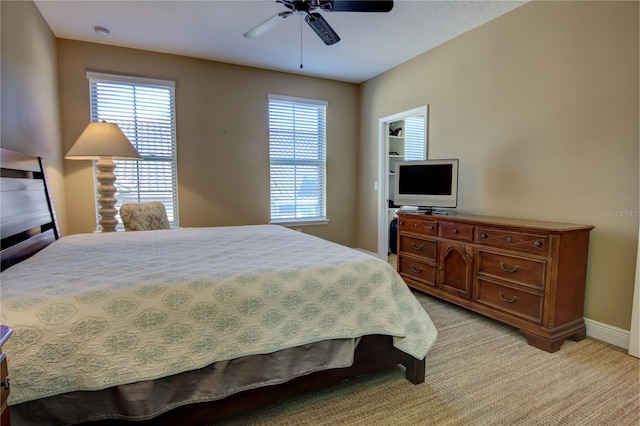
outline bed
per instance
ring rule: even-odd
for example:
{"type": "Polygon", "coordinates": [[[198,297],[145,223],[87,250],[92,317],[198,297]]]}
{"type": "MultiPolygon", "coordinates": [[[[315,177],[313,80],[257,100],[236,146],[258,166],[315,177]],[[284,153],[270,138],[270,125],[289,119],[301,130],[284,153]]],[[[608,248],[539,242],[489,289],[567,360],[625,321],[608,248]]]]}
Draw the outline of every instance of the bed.
{"type": "Polygon", "coordinates": [[[276,225],[256,225],[59,236],[42,159],[2,149],[2,234],[1,321],[14,330],[5,347],[11,377],[10,410],[13,425],[50,424],[78,424],[91,421],[149,422],[155,424],[200,424],[349,379],[403,364],[407,379],[417,385],[425,380],[425,357],[435,341],[438,331],[392,266],[368,254],[276,225]]]}

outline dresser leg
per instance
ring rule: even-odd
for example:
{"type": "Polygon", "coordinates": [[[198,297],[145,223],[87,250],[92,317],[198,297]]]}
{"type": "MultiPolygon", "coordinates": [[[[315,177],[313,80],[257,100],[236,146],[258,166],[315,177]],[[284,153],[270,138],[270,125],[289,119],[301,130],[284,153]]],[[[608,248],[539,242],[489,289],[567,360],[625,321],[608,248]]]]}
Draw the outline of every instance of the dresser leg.
{"type": "Polygon", "coordinates": [[[4,404],[6,405],[2,407],[2,411],[0,419],[0,425],[5,426],[11,426],[10,414],[8,405],[4,404]]]}
{"type": "Polygon", "coordinates": [[[537,335],[531,333],[521,329],[519,331],[526,339],[529,345],[545,351],[550,353],[555,352],[560,349],[561,346],[565,339],[564,337],[560,339],[550,339],[537,335]]]}
{"type": "Polygon", "coordinates": [[[577,342],[585,339],[586,337],[586,327],[569,337],[573,338],[571,339],[577,342]]]}
{"type": "Polygon", "coordinates": [[[586,328],[584,325],[565,333],[557,335],[552,338],[548,338],[534,334],[525,330],[521,329],[519,331],[527,340],[528,344],[542,350],[552,353],[560,349],[560,348],[566,339],[570,338],[575,341],[580,341],[586,339],[586,328]]]}

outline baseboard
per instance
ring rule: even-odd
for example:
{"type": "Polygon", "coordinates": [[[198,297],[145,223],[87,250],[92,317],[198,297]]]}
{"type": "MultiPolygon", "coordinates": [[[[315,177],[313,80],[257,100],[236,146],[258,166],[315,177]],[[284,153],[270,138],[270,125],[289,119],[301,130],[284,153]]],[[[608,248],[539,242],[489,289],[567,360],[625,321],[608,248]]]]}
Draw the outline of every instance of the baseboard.
{"type": "Polygon", "coordinates": [[[585,318],[587,336],[625,349],[629,349],[630,332],[626,330],[593,320],[585,318]]]}

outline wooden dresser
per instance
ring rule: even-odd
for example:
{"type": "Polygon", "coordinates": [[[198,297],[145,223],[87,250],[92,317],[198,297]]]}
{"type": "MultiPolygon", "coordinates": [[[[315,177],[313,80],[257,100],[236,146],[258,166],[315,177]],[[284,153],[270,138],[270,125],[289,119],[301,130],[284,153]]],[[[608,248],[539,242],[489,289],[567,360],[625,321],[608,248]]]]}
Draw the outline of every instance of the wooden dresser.
{"type": "Polygon", "coordinates": [[[587,337],[583,315],[589,236],[592,226],[468,215],[428,215],[416,213],[398,213],[398,271],[409,286],[518,328],[530,345],[549,352],[557,351],[567,337],[578,341],[587,337]]]}
{"type": "Polygon", "coordinates": [[[0,400],[1,404],[0,425],[3,426],[10,426],[10,416],[7,401],[10,390],[10,381],[8,373],[7,360],[5,354],[2,350],[2,347],[12,333],[12,329],[4,325],[0,325],[0,372],[1,370],[0,379],[0,400]]]}

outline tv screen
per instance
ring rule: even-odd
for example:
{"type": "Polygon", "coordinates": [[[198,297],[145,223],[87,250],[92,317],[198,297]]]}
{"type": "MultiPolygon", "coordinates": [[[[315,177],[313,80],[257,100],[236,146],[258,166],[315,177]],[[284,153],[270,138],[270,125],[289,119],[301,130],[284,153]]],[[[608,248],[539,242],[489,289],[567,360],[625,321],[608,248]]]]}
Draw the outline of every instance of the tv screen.
{"type": "Polygon", "coordinates": [[[412,206],[429,209],[438,207],[447,208],[457,207],[458,159],[445,159],[443,160],[426,160],[397,162],[395,168],[395,185],[394,204],[402,206],[412,206]]]}

